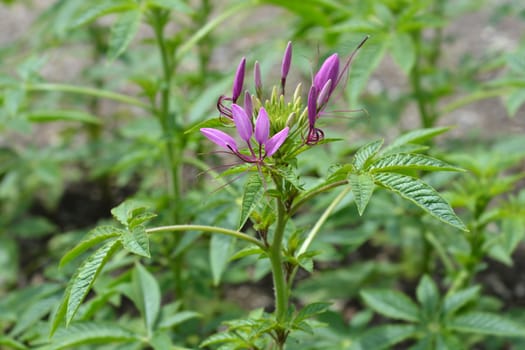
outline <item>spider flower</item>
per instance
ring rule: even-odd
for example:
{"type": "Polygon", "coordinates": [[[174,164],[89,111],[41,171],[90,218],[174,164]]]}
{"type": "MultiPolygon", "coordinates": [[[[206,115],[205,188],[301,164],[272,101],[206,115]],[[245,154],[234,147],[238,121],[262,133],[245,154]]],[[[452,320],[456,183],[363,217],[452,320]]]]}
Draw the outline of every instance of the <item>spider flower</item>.
{"type": "Polygon", "coordinates": [[[246,144],[249,152],[242,153],[234,138],[220,130],[212,128],[200,128],[201,133],[211,141],[233,154],[243,161],[249,163],[255,163],[259,164],[263,163],[265,159],[274,155],[285,141],[288,135],[289,129],[290,128],[286,127],[271,137],[270,136],[270,123],[268,115],[264,107],[260,107],[254,128],[251,118],[242,107],[236,104],[232,104],[231,110],[233,120],[239,136],[246,144]],[[253,139],[256,141],[254,146],[253,139]]]}
{"type": "Polygon", "coordinates": [[[217,102],[217,108],[222,116],[226,116],[227,118],[232,119],[232,112],[231,108],[226,105],[224,101],[231,101],[231,103],[236,103],[242,92],[244,81],[246,61],[246,58],[243,57],[240,62],[235,74],[234,81],[232,89],[232,96],[230,97],[223,95],[220,96],[217,102]]]}

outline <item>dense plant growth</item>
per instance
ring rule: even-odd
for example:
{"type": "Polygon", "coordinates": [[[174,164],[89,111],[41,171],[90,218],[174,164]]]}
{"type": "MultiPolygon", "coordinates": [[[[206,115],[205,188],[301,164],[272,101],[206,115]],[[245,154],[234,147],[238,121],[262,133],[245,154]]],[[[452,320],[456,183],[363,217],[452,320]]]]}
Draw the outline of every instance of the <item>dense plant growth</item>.
{"type": "Polygon", "coordinates": [[[310,1],[56,0],[48,3],[3,1],[0,14],[38,9],[38,15],[23,36],[6,41],[0,49],[0,349],[442,349],[521,349],[525,333],[519,263],[525,230],[523,105],[525,101],[525,42],[516,34],[509,43],[471,52],[457,32],[457,23],[474,15],[480,27],[495,28],[504,21],[523,28],[525,8],[517,2],[419,0],[415,1],[310,1]],[[500,112],[498,129],[486,119],[497,119],[478,103],[500,112]]]}

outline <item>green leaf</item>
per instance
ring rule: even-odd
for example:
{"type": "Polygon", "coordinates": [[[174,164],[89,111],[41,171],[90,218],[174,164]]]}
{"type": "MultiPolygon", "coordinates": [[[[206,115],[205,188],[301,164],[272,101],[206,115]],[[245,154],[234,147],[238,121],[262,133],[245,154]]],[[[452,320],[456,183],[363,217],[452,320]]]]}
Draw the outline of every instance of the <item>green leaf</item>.
{"type": "Polygon", "coordinates": [[[522,105],[525,104],[525,89],[521,88],[514,91],[508,95],[509,96],[505,98],[505,105],[507,112],[509,116],[514,117],[522,105]]]}
{"type": "Polygon", "coordinates": [[[297,315],[294,320],[294,324],[298,324],[303,321],[308,319],[316,315],[320,314],[324,312],[330,307],[331,303],[323,302],[315,302],[317,303],[312,303],[305,306],[301,309],[297,315]]]}
{"type": "Polygon", "coordinates": [[[326,14],[322,9],[322,8],[317,0],[313,3],[306,2],[302,0],[289,0],[285,1],[277,0],[263,0],[260,2],[271,4],[282,7],[300,16],[305,20],[310,21],[318,25],[326,26],[330,24],[329,19],[326,14]]]}
{"type": "Polygon", "coordinates": [[[44,316],[51,312],[59,298],[54,296],[48,298],[42,299],[31,303],[26,310],[18,315],[15,327],[9,332],[9,336],[15,337],[27,330],[36,323],[40,321],[44,316]]]}
{"type": "Polygon", "coordinates": [[[77,17],[73,19],[71,27],[77,27],[82,26],[95,20],[98,18],[111,13],[116,13],[130,10],[136,8],[136,4],[128,0],[102,0],[104,1],[98,1],[97,5],[92,3],[95,1],[90,1],[88,7],[84,9],[77,17]]]}
{"type": "Polygon", "coordinates": [[[91,256],[82,263],[69,283],[70,285],[69,295],[67,301],[66,324],[70,323],[83,300],[89,291],[96,278],[111,255],[119,245],[119,240],[113,239],[105,244],[91,255],[91,256]]]}
{"type": "Polygon", "coordinates": [[[194,11],[193,10],[193,9],[187,5],[184,1],[178,0],[150,0],[150,3],[163,8],[171,10],[175,10],[175,11],[188,14],[194,11]]]}
{"type": "Polygon", "coordinates": [[[88,113],[80,111],[72,110],[40,110],[36,111],[32,111],[25,113],[26,118],[31,122],[40,123],[60,121],[73,122],[82,122],[82,123],[99,125],[102,124],[100,119],[88,113]]]}
{"type": "Polygon", "coordinates": [[[122,233],[121,240],[123,247],[132,253],[141,256],[145,257],[150,258],[149,238],[147,234],[144,226],[140,225],[131,230],[126,230],[122,233]]]}
{"type": "Polygon", "coordinates": [[[252,212],[256,207],[259,203],[263,196],[264,192],[264,188],[259,174],[255,173],[250,176],[245,183],[240,216],[238,229],[240,230],[244,225],[252,212]]]}
{"type": "Polygon", "coordinates": [[[7,346],[6,350],[7,349],[20,350],[24,350],[29,349],[23,344],[9,337],[0,334],[0,348],[4,348],[2,347],[1,346],[7,346]]]}
{"type": "Polygon", "coordinates": [[[366,163],[376,155],[379,151],[384,141],[382,140],[377,140],[369,143],[359,148],[354,155],[353,164],[357,170],[361,170],[365,167],[366,163]]]}
{"type": "Polygon", "coordinates": [[[474,286],[467,288],[446,296],[443,302],[443,312],[447,315],[451,315],[453,314],[462,307],[468,303],[474,300],[479,296],[480,288],[479,286],[474,286]]]}
{"type": "Polygon", "coordinates": [[[386,316],[390,318],[414,322],[419,322],[419,313],[418,306],[404,294],[394,290],[366,290],[359,293],[366,303],[366,304],[379,314],[386,316]]]}
{"type": "Polygon", "coordinates": [[[95,344],[107,344],[113,342],[131,342],[138,341],[139,337],[133,332],[131,332],[111,323],[91,322],[74,323],[66,329],[60,330],[51,340],[51,345],[45,347],[45,350],[58,350],[70,348],[76,348],[82,345],[95,344]]]}
{"type": "Polygon", "coordinates": [[[439,291],[435,283],[428,275],[424,275],[421,279],[417,287],[416,292],[416,296],[422,308],[427,316],[432,318],[437,316],[440,300],[440,296],[439,291]]]}
{"type": "Polygon", "coordinates": [[[173,315],[165,317],[159,322],[158,327],[162,329],[175,327],[176,326],[190,319],[202,317],[200,313],[192,311],[182,311],[173,315]]]}
{"type": "Polygon", "coordinates": [[[232,261],[243,258],[247,256],[254,255],[258,255],[265,254],[265,251],[260,248],[260,247],[253,245],[248,247],[244,248],[237,252],[232,256],[231,256],[229,260],[232,261]]]}
{"type": "Polygon", "coordinates": [[[424,155],[418,154],[396,153],[394,154],[390,154],[376,160],[370,165],[369,170],[373,172],[397,171],[398,170],[413,169],[431,171],[462,171],[462,170],[438,159],[424,155]]]}
{"type": "Polygon", "coordinates": [[[413,67],[416,60],[416,51],[415,46],[411,37],[408,33],[404,32],[398,32],[393,34],[390,41],[391,47],[390,47],[392,55],[397,64],[400,66],[404,73],[408,75],[413,67]]]}
{"type": "Polygon", "coordinates": [[[403,145],[414,143],[421,143],[426,141],[438,135],[450,130],[450,127],[436,127],[434,128],[419,129],[417,130],[411,131],[402,135],[395,140],[389,145],[382,149],[381,154],[385,154],[389,153],[393,150],[403,145]]]}
{"type": "Polygon", "coordinates": [[[386,188],[398,194],[402,197],[412,202],[434,217],[452,226],[464,231],[469,231],[461,220],[457,217],[450,205],[441,197],[437,191],[430,186],[415,178],[408,176],[392,173],[375,173],[374,178],[377,184],[386,188]]]}
{"type": "Polygon", "coordinates": [[[136,306],[140,311],[143,317],[146,328],[148,331],[148,336],[151,336],[155,327],[159,314],[161,302],[161,295],[159,286],[155,277],[146,270],[141,264],[137,262],[133,271],[133,278],[132,280],[136,306]]]}
{"type": "Polygon", "coordinates": [[[372,176],[366,172],[362,174],[350,174],[348,179],[351,187],[351,190],[355,198],[355,202],[358,209],[359,215],[362,215],[371,197],[375,187],[374,180],[372,176]]]}
{"type": "Polygon", "coordinates": [[[156,330],[153,334],[150,340],[149,339],[149,343],[153,349],[153,350],[157,350],[174,349],[170,334],[166,331],[162,331],[156,330]]]}
{"type": "Polygon", "coordinates": [[[505,337],[525,337],[525,325],[516,322],[508,318],[495,314],[484,312],[470,312],[458,316],[449,321],[447,325],[449,328],[458,332],[491,335],[505,337]]]}
{"type": "Polygon", "coordinates": [[[122,235],[125,231],[115,227],[111,226],[99,226],[90,231],[86,236],[86,238],[65,254],[61,259],[59,265],[61,267],[68,263],[77,257],[85,251],[90,248],[98,244],[111,238],[118,237],[122,235]]]}
{"type": "Polygon", "coordinates": [[[126,200],[119,205],[111,210],[111,213],[116,220],[126,227],[131,226],[131,222],[136,224],[141,222],[139,221],[133,221],[133,220],[141,217],[138,215],[144,214],[145,208],[146,210],[146,205],[140,201],[134,200],[126,200]]]}
{"type": "Polygon", "coordinates": [[[210,243],[210,261],[214,285],[218,285],[220,281],[222,275],[229,261],[229,258],[232,251],[235,240],[232,237],[223,235],[212,235],[210,243]]]}
{"type": "Polygon", "coordinates": [[[417,331],[416,327],[409,325],[384,325],[382,326],[375,327],[363,333],[362,335],[358,337],[356,343],[353,343],[349,350],[371,350],[369,349],[379,350],[389,348],[398,343],[412,337],[417,331]]]}
{"type": "MultiPolygon", "coordinates": [[[[217,333],[212,335],[204,340],[199,346],[201,348],[206,347],[217,344],[224,343],[230,343],[239,345],[241,346],[246,344],[242,341],[238,335],[228,332],[217,333]]],[[[232,349],[242,349],[242,347],[232,347],[232,349]]],[[[225,349],[231,349],[229,347],[225,349]]]]}
{"type": "Polygon", "coordinates": [[[139,27],[142,13],[139,9],[134,9],[129,11],[122,13],[115,23],[112,25],[109,43],[108,59],[111,61],[115,59],[123,53],[134,37],[139,27]]]}

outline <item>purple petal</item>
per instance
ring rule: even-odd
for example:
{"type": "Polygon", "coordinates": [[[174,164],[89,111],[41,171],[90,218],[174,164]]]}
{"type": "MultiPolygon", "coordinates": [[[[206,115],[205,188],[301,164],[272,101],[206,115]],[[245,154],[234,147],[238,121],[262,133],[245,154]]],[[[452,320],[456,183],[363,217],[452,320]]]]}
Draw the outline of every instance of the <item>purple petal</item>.
{"type": "Polygon", "coordinates": [[[258,97],[261,98],[262,90],[262,83],[260,66],[258,61],[256,61],[254,67],[254,75],[255,89],[258,97]]]}
{"type": "Polygon", "coordinates": [[[286,127],[285,128],[276,134],[271,138],[267,141],[265,145],[266,157],[271,157],[280,147],[284,142],[288,135],[289,129],[290,128],[286,127]]]}
{"type": "Polygon", "coordinates": [[[235,75],[233,87],[232,98],[233,102],[236,102],[240,95],[242,91],[245,73],[246,58],[243,57],[238,67],[235,75]]]}
{"type": "Polygon", "coordinates": [[[232,109],[233,119],[236,126],[238,132],[241,138],[248,143],[251,138],[253,133],[253,128],[251,120],[246,113],[243,108],[236,104],[232,104],[232,109]]]}
{"type": "Polygon", "coordinates": [[[281,77],[282,79],[286,79],[287,75],[288,75],[291,63],[292,51],[292,43],[288,42],[283,58],[281,68],[281,77]]]}
{"type": "Polygon", "coordinates": [[[250,117],[253,115],[253,108],[252,97],[249,91],[245,91],[244,100],[244,110],[245,110],[247,115],[250,117]]]}
{"type": "Polygon", "coordinates": [[[238,148],[236,143],[234,139],[229,135],[219,130],[212,128],[201,128],[200,130],[203,135],[211,141],[219,146],[238,154],[238,148]]]}
{"type": "Polygon", "coordinates": [[[333,54],[325,60],[323,64],[314,78],[314,84],[319,91],[323,88],[327,81],[331,79],[333,83],[330,92],[331,93],[335,88],[336,83],[338,79],[339,69],[339,59],[338,54],[333,54]]]}
{"type": "Polygon", "coordinates": [[[309,91],[307,103],[308,114],[308,118],[310,127],[312,127],[315,123],[317,115],[317,88],[313,85],[312,85],[309,91]]]}
{"type": "Polygon", "coordinates": [[[333,82],[330,78],[325,84],[319,93],[317,97],[317,106],[318,106],[320,110],[328,101],[330,97],[330,92],[332,91],[331,86],[332,88],[332,82],[333,82]]]}
{"type": "Polygon", "coordinates": [[[270,124],[269,121],[268,115],[264,108],[262,107],[261,107],[258,114],[255,125],[255,139],[259,145],[263,145],[264,144],[268,141],[270,124]]]}

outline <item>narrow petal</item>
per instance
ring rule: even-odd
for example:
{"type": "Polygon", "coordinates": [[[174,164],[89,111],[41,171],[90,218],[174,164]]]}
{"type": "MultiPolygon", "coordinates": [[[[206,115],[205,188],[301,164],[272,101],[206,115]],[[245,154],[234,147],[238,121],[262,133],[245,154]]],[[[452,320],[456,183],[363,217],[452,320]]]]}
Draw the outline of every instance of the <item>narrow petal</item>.
{"type": "MultiPolygon", "coordinates": [[[[332,79],[332,82],[337,82],[338,78],[339,70],[339,59],[338,54],[333,54],[325,60],[323,64],[314,78],[314,84],[318,90],[322,89],[328,80],[332,79]]],[[[331,89],[330,93],[335,89],[336,83],[333,83],[331,89]]]]}
{"type": "Polygon", "coordinates": [[[232,109],[233,119],[240,137],[247,142],[251,139],[253,132],[253,127],[251,119],[246,113],[243,108],[236,104],[232,104],[232,109]]]}
{"type": "Polygon", "coordinates": [[[316,85],[312,85],[309,91],[307,103],[308,114],[308,118],[310,127],[311,129],[314,125],[316,120],[317,112],[317,90],[315,86],[316,85]]]}
{"type": "Polygon", "coordinates": [[[229,135],[219,130],[212,128],[201,128],[200,130],[202,134],[217,145],[235,153],[238,153],[238,148],[235,140],[229,135]]]}
{"type": "Polygon", "coordinates": [[[256,93],[258,98],[261,99],[262,95],[262,87],[263,89],[262,83],[260,66],[258,61],[256,61],[254,67],[254,80],[256,93]]]}
{"type": "Polygon", "coordinates": [[[236,102],[242,92],[244,80],[245,72],[246,58],[243,57],[238,67],[235,75],[232,94],[232,98],[233,102],[236,102]]]}
{"type": "Polygon", "coordinates": [[[246,89],[244,97],[244,109],[246,113],[249,117],[252,117],[253,113],[253,108],[252,95],[246,89]]]}
{"type": "Polygon", "coordinates": [[[259,110],[258,116],[256,120],[255,127],[255,139],[259,145],[263,145],[268,141],[269,135],[269,131],[270,125],[268,115],[264,108],[262,106],[259,110]]]}
{"type": "Polygon", "coordinates": [[[288,135],[289,129],[290,128],[286,127],[285,128],[276,134],[267,141],[265,145],[266,157],[270,157],[279,149],[286,139],[288,135]]]}
{"type": "Polygon", "coordinates": [[[328,101],[330,97],[330,92],[332,91],[331,86],[332,88],[332,82],[333,82],[330,78],[325,84],[319,93],[317,97],[317,105],[319,110],[323,108],[326,104],[328,101]]]}
{"type": "Polygon", "coordinates": [[[285,80],[289,72],[291,64],[292,50],[292,43],[288,42],[283,58],[281,68],[281,78],[285,80]]]}

